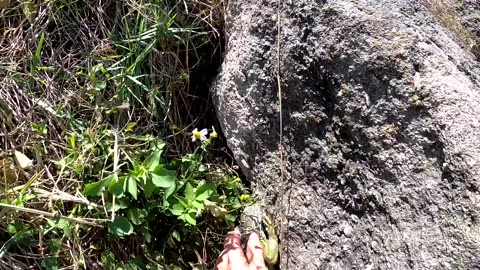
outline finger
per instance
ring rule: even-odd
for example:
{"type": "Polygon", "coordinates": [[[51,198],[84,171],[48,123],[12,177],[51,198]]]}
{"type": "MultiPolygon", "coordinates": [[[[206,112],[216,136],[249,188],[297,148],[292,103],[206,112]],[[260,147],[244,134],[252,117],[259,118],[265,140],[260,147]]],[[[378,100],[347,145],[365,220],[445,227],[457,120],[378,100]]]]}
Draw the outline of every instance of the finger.
{"type": "Polygon", "coordinates": [[[227,250],[228,258],[228,266],[230,270],[242,270],[247,269],[248,265],[245,255],[241,247],[241,243],[240,236],[237,232],[229,232],[227,236],[225,243],[225,250],[227,250]]]}
{"type": "Polygon", "coordinates": [[[247,258],[248,262],[252,262],[253,261],[255,252],[263,254],[263,249],[260,242],[259,235],[256,233],[254,232],[250,234],[249,239],[247,243],[247,258]]]}
{"type": "Polygon", "coordinates": [[[240,244],[240,238],[239,234],[237,230],[227,233],[224,244],[224,249],[219,256],[216,261],[215,266],[215,270],[230,270],[228,256],[229,258],[229,253],[235,246],[240,244]]]}
{"type": "Polygon", "coordinates": [[[215,270],[230,270],[226,267],[228,267],[228,251],[226,250],[224,250],[219,256],[216,261],[215,266],[215,270]]]}
{"type": "Polygon", "coordinates": [[[241,244],[241,238],[240,234],[236,231],[232,231],[228,233],[227,234],[224,244],[224,248],[228,247],[227,246],[231,247],[240,246],[241,244]]]}
{"type": "Polygon", "coordinates": [[[265,263],[263,257],[263,250],[262,246],[260,242],[259,235],[256,233],[251,233],[249,239],[247,243],[247,259],[249,263],[251,269],[266,269],[265,263]]]}

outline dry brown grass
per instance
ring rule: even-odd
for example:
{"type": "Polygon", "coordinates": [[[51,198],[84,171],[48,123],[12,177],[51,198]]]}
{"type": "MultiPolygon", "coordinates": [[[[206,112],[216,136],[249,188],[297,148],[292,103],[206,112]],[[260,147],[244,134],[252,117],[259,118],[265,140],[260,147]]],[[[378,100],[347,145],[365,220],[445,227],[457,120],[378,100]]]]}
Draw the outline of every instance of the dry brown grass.
{"type": "Polygon", "coordinates": [[[462,25],[461,16],[458,10],[462,6],[462,1],[456,0],[424,0],[425,5],[437,19],[448,29],[453,33],[461,43],[463,43],[466,48],[471,49],[477,45],[476,36],[475,38],[474,34],[462,25]]]}

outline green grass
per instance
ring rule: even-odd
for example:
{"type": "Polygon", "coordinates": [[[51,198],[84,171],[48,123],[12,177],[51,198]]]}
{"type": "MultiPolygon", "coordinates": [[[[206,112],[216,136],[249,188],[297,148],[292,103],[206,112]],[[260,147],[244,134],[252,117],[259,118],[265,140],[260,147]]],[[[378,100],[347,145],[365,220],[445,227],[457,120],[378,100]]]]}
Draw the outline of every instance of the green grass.
{"type": "Polygon", "coordinates": [[[0,269],[26,269],[30,267],[49,269],[199,269],[210,268],[223,244],[223,234],[233,226],[242,207],[249,203],[248,192],[235,171],[225,164],[229,162],[223,139],[212,135],[202,142],[191,142],[191,130],[217,124],[209,120],[208,81],[198,73],[210,67],[215,51],[221,51],[223,3],[219,1],[106,0],[102,1],[85,0],[69,1],[63,0],[31,2],[23,0],[0,9],[0,28],[3,34],[0,40],[0,269]]]}

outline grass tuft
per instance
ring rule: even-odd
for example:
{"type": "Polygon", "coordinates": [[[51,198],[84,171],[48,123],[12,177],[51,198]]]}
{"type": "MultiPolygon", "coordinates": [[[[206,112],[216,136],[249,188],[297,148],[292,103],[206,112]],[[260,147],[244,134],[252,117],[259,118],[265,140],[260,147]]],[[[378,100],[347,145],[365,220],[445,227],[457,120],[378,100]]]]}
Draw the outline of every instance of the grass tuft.
{"type": "Polygon", "coordinates": [[[478,38],[468,29],[462,24],[461,16],[459,11],[462,7],[463,4],[462,1],[456,0],[425,0],[424,2],[429,10],[430,10],[435,17],[439,19],[442,24],[453,33],[456,37],[463,45],[474,53],[476,57],[480,57],[480,54],[476,51],[479,44],[480,44],[478,38]]]}

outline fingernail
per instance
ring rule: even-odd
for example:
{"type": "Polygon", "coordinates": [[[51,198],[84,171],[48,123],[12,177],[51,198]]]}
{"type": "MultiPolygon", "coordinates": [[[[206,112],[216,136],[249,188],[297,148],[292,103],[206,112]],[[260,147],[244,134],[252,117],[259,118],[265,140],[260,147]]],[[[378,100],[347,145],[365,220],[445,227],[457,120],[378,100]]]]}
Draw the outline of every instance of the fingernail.
{"type": "Polygon", "coordinates": [[[254,232],[252,232],[249,237],[249,240],[258,240],[259,242],[259,237],[258,233],[254,232]]]}
{"type": "Polygon", "coordinates": [[[235,234],[239,235],[240,237],[241,235],[241,234],[240,230],[238,226],[236,226],[234,230],[235,234]]]}

